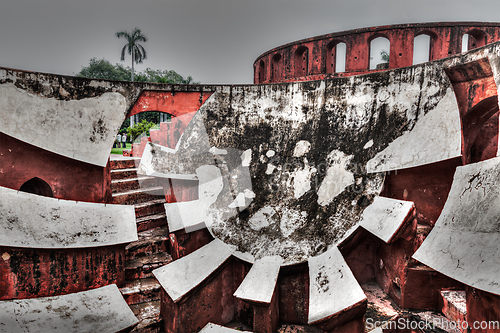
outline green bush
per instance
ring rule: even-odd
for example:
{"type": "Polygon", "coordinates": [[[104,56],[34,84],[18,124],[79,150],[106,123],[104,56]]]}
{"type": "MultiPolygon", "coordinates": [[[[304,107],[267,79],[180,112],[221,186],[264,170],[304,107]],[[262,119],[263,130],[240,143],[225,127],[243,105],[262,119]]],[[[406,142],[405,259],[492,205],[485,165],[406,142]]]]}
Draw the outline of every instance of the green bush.
{"type": "Polygon", "coordinates": [[[128,136],[130,136],[132,142],[136,142],[134,141],[139,137],[145,136],[149,136],[150,135],[150,131],[149,131],[152,127],[156,125],[155,123],[146,121],[147,120],[142,120],[142,122],[136,124],[132,127],[127,127],[127,132],[128,136]]]}

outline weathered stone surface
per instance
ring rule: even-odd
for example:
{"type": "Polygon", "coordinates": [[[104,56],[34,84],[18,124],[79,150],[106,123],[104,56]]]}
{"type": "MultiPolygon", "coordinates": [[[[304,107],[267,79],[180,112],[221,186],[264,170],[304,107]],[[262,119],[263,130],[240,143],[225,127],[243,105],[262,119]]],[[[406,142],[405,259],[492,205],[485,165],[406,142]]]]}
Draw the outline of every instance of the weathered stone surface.
{"type": "Polygon", "coordinates": [[[498,217],[500,213],[500,206],[497,201],[500,196],[500,158],[494,158],[478,163],[472,164],[457,168],[448,199],[434,228],[413,257],[419,261],[448,276],[470,286],[495,294],[500,296],[500,260],[498,255],[500,251],[500,228],[498,217]]]}
{"type": "Polygon", "coordinates": [[[339,250],[335,246],[332,249],[318,256],[309,259],[310,295],[308,324],[319,323],[352,307],[366,301],[366,297],[343,258],[339,250]]]}
{"type": "Polygon", "coordinates": [[[8,301],[0,302],[0,332],[10,333],[17,332],[37,333],[42,332],[94,332],[111,333],[118,332],[133,326],[138,322],[120,293],[116,285],[109,285],[104,287],[82,292],[60,296],[8,301]]]}
{"type": "Polygon", "coordinates": [[[131,242],[138,239],[136,227],[134,210],[133,206],[110,205],[62,200],[21,192],[6,188],[0,186],[0,246],[39,248],[79,248],[112,245],[131,242]]]}
{"type": "Polygon", "coordinates": [[[387,243],[391,242],[402,228],[404,228],[409,216],[414,207],[412,202],[380,197],[376,197],[371,205],[365,209],[362,214],[360,224],[361,226],[387,243]]]}
{"type": "Polygon", "coordinates": [[[230,257],[231,253],[230,249],[219,240],[216,239],[193,253],[157,269],[153,271],[153,274],[174,302],[178,301],[185,295],[199,284],[226,261],[230,257]]]}
{"type": "Polygon", "coordinates": [[[234,294],[235,297],[245,300],[263,304],[270,304],[275,290],[279,272],[282,261],[281,257],[276,256],[272,257],[265,257],[255,261],[251,269],[239,287],[234,294]]]}
{"type": "MultiPolygon", "coordinates": [[[[0,107],[3,111],[0,126],[1,132],[36,146],[61,155],[92,164],[106,166],[109,154],[109,149],[113,144],[116,134],[124,119],[127,105],[125,97],[119,93],[113,92],[105,93],[98,97],[88,98],[77,100],[64,101],[31,94],[17,87],[11,83],[0,84],[0,107]]],[[[5,71],[0,71],[0,78],[5,78],[5,71]]]]}

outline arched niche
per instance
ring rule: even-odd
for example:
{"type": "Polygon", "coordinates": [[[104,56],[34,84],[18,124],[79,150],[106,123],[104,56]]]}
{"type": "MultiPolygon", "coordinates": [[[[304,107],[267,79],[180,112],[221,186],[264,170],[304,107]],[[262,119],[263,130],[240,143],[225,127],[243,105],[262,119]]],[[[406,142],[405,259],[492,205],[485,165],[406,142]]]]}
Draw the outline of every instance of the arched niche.
{"type": "Polygon", "coordinates": [[[281,80],[283,67],[282,69],[282,58],[281,54],[277,53],[278,54],[273,55],[271,62],[271,81],[273,82],[277,82],[281,80]]]}
{"type": "Polygon", "coordinates": [[[48,183],[41,179],[37,177],[35,177],[27,181],[20,187],[19,191],[30,193],[47,197],[54,197],[52,189],[48,183]]]}
{"type": "Polygon", "coordinates": [[[338,40],[334,40],[327,45],[326,72],[328,74],[330,73],[345,72],[346,54],[346,43],[338,40]]]}
{"type": "Polygon", "coordinates": [[[414,39],[413,56],[413,60],[412,64],[414,65],[434,60],[433,53],[433,46],[437,36],[435,33],[425,31],[417,34],[414,39]]]}
{"type": "Polygon", "coordinates": [[[266,68],[265,64],[263,60],[260,60],[258,67],[258,83],[263,83],[266,79],[266,68]]]}
{"type": "Polygon", "coordinates": [[[308,75],[309,71],[309,66],[308,62],[309,58],[309,52],[308,48],[304,46],[299,46],[295,52],[294,63],[294,76],[297,77],[303,77],[308,75]]]}
{"type": "Polygon", "coordinates": [[[376,34],[368,39],[369,43],[369,51],[370,57],[369,68],[370,70],[379,69],[389,69],[390,47],[390,42],[386,35],[380,34],[376,34]]]}

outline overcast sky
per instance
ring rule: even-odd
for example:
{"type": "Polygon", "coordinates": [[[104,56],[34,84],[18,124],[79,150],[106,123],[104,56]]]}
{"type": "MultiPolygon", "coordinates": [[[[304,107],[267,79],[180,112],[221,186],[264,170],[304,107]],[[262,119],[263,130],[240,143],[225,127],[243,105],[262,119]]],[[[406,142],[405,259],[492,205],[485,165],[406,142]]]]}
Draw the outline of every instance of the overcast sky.
{"type": "MultiPolygon", "coordinates": [[[[251,83],[253,78],[252,66],[255,59],[264,52],[274,47],[293,41],[322,34],[364,27],[390,24],[447,21],[478,21],[495,22],[500,20],[500,0],[266,0],[48,0],[0,0],[0,66],[45,72],[74,75],[94,57],[108,59],[112,64],[120,62],[120,51],[126,39],[116,39],[114,33],[139,27],[149,39],[144,45],[148,53],[148,59],[137,68],[172,69],[184,76],[192,76],[196,82],[218,84],[251,83]]],[[[128,54],[124,65],[130,65],[131,60],[128,54]]]]}

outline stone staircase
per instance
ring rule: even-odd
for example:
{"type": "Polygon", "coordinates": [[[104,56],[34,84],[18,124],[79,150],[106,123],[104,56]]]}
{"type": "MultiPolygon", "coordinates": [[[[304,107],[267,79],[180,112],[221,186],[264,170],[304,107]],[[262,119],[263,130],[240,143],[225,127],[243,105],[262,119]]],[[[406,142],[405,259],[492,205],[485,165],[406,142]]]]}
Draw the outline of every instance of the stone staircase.
{"type": "Polygon", "coordinates": [[[134,205],[139,240],[128,244],[126,248],[126,260],[125,269],[126,283],[120,290],[124,298],[140,322],[131,332],[152,333],[158,333],[163,331],[162,320],[160,316],[160,285],[152,275],[152,270],[171,262],[172,258],[168,252],[168,228],[166,222],[166,216],[164,208],[165,196],[161,183],[153,177],[138,176],[136,164],[139,160],[135,158],[111,159],[111,183],[113,203],[117,204],[134,205]]]}

